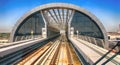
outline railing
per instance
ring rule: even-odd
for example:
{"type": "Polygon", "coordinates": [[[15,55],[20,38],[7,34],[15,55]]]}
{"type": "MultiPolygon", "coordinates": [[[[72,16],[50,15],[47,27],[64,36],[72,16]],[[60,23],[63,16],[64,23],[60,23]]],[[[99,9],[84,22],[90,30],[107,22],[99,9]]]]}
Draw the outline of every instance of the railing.
{"type": "MultiPolygon", "coordinates": [[[[76,35],[74,39],[78,39],[75,41],[79,41],[80,43],[81,44],[82,44],[96,52],[96,53],[101,56],[97,56],[98,58],[98,60],[96,60],[92,63],[90,63],[90,64],[94,65],[92,64],[97,65],[101,65],[102,62],[102,65],[104,65],[108,63],[115,64],[116,65],[120,65],[120,60],[119,60],[120,58],[120,41],[119,44],[118,44],[110,50],[110,51],[105,49],[93,44],[88,43],[91,42],[92,39],[94,39],[94,38],[90,39],[88,39],[92,37],[90,37],[79,35],[77,38],[76,35]],[[119,49],[119,51],[118,51],[115,53],[113,53],[113,49],[114,49],[117,48],[119,49]],[[86,41],[85,42],[85,40],[86,40],[86,41]],[[112,53],[111,54],[111,52],[112,52],[112,53]]],[[[85,57],[84,56],[85,54],[83,52],[84,51],[83,47],[78,47],[78,50],[80,50],[80,53],[83,53],[82,56],[85,58],[89,56],[87,56],[88,52],[85,57]],[[82,48],[82,52],[81,50],[80,48],[82,48]]],[[[86,61],[89,61],[89,60],[89,59],[86,59],[86,61]]],[[[119,40],[115,41],[115,42],[119,42],[117,41],[119,40]]],[[[95,57],[94,55],[93,58],[95,57]]],[[[90,58],[92,58],[91,56],[90,58]]],[[[90,61],[90,62],[91,62],[91,59],[90,61]]],[[[95,41],[94,40],[94,42],[95,42],[95,41]]],[[[79,45],[78,44],[78,46],[79,46],[79,45]]],[[[85,52],[86,52],[86,51],[85,50],[85,52]]],[[[91,54],[92,54],[92,53],[91,52],[91,54]]]]}
{"type": "Polygon", "coordinates": [[[29,35],[25,35],[27,36],[17,36],[15,37],[15,41],[24,40],[36,38],[42,37],[42,35],[33,35],[35,36],[29,35]]]}
{"type": "MultiPolygon", "coordinates": [[[[5,44],[0,46],[0,48],[3,48],[11,46],[20,44],[31,41],[41,39],[44,37],[40,36],[36,36],[36,37],[24,40],[17,41],[15,42],[7,43],[5,44]]],[[[53,38],[59,36],[59,34],[55,34],[57,35],[54,35],[48,38],[53,38]]],[[[47,38],[46,37],[46,39],[47,39],[47,38]]]]}
{"type": "MultiPolygon", "coordinates": [[[[109,62],[113,59],[118,55],[120,55],[120,41],[118,41],[118,43],[110,50],[99,59],[92,65],[96,65],[102,60],[109,54],[111,53],[109,52],[113,52],[111,51],[117,47],[119,49],[118,52],[117,52],[109,58],[104,62],[101,64],[103,65],[107,64],[109,62]]],[[[119,64],[120,64],[120,63],[119,62],[119,64]]]]}
{"type": "Polygon", "coordinates": [[[9,40],[5,39],[7,40],[2,39],[4,40],[0,40],[0,43],[8,43],[9,40]]]}
{"type": "MultiPolygon", "coordinates": [[[[98,59],[93,65],[96,65],[99,64],[101,61],[103,61],[103,59],[107,58],[107,60],[104,61],[102,64],[102,65],[106,65],[107,63],[112,62],[116,64],[119,64],[120,65],[120,62],[118,62],[115,60],[118,59],[118,55],[120,55],[120,40],[115,40],[111,42],[119,42],[113,46],[111,49],[112,49],[104,53],[101,58],[98,59]],[[118,50],[116,51],[116,53],[111,54],[111,52],[113,52],[113,50],[117,48],[118,50]],[[117,63],[116,62],[117,62],[117,63]]],[[[98,39],[98,38],[88,37],[88,36],[78,35],[78,37],[75,38],[81,39],[90,43],[93,43],[93,44],[104,47],[104,40],[101,39],[98,39]]]]}
{"type": "Polygon", "coordinates": [[[30,39],[18,41],[16,42],[7,43],[0,46],[0,48],[3,48],[11,46],[16,45],[27,42],[39,39],[43,38],[41,37],[38,38],[30,39]]]}
{"type": "Polygon", "coordinates": [[[88,42],[96,45],[101,47],[105,47],[104,46],[105,43],[103,39],[91,37],[88,36],[78,35],[77,39],[78,38],[79,38],[88,42]]]}

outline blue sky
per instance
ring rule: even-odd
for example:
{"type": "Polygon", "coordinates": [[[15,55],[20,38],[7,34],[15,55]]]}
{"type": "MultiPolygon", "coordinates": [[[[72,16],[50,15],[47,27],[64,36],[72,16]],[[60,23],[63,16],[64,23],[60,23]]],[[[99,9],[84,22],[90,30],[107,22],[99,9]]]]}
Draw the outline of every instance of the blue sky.
{"type": "Polygon", "coordinates": [[[120,0],[0,0],[0,24],[1,22],[0,27],[0,32],[9,32],[13,29],[12,28],[20,17],[28,11],[35,7],[39,6],[44,4],[57,2],[70,3],[81,7],[89,11],[95,15],[102,23],[105,27],[107,31],[116,31],[118,30],[118,26],[120,23],[120,0]]]}

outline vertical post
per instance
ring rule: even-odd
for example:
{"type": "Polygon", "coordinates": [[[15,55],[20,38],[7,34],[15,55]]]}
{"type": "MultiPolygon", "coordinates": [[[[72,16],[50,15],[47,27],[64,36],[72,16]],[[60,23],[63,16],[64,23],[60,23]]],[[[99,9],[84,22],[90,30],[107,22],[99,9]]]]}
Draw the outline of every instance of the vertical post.
{"type": "Polygon", "coordinates": [[[35,21],[34,23],[35,25],[35,32],[34,32],[36,35],[37,31],[36,33],[37,30],[37,26],[36,28],[37,22],[36,18],[37,20],[37,16],[34,17],[35,21]]]}
{"type": "Polygon", "coordinates": [[[93,37],[94,41],[95,42],[93,43],[97,45],[96,39],[94,38],[93,37]]]}
{"type": "Polygon", "coordinates": [[[45,12],[40,11],[41,14],[45,24],[45,35],[46,33],[45,38],[47,38],[47,20],[46,22],[45,18],[43,14],[45,12]]]}
{"type": "Polygon", "coordinates": [[[89,41],[89,43],[92,43],[92,38],[90,37],[88,37],[89,41]]]}
{"type": "Polygon", "coordinates": [[[103,48],[105,45],[104,40],[100,40],[102,43],[103,48]]]}
{"type": "Polygon", "coordinates": [[[31,32],[31,36],[33,40],[33,33],[34,33],[32,29],[31,32]]]}
{"type": "Polygon", "coordinates": [[[42,37],[46,38],[46,29],[44,28],[42,28],[42,37]]]}
{"type": "Polygon", "coordinates": [[[71,26],[71,22],[74,15],[74,11],[75,13],[74,9],[71,14],[70,16],[69,14],[68,24],[68,29],[69,27],[68,31],[69,33],[68,37],[70,35],[71,38],[71,31],[70,31],[72,27],[71,26]]]}
{"type": "Polygon", "coordinates": [[[77,29],[76,33],[77,31],[77,38],[78,40],[78,35],[79,31],[77,29]]]}
{"type": "Polygon", "coordinates": [[[74,28],[72,26],[70,29],[70,36],[73,37],[74,37],[74,28]]]}
{"type": "Polygon", "coordinates": [[[18,37],[17,35],[15,38],[15,43],[17,41],[18,37]]]}

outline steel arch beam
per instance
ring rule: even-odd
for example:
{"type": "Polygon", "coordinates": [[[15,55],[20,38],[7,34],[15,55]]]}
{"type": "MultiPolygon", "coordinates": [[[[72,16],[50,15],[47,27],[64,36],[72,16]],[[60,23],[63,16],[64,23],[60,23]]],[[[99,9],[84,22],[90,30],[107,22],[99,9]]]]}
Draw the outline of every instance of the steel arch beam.
{"type": "MultiPolygon", "coordinates": [[[[38,11],[41,11],[45,9],[56,8],[66,8],[76,10],[85,14],[88,16],[98,25],[104,36],[105,42],[105,44],[106,42],[105,47],[108,48],[108,42],[107,33],[103,25],[97,17],[91,13],[84,9],[78,6],[66,3],[51,3],[43,5],[42,5],[32,9],[32,10],[29,11],[20,18],[15,25],[12,30],[10,37],[10,42],[13,42],[14,35],[19,25],[29,16],[34,13],[38,11]]],[[[69,25],[71,23],[70,21],[69,25]]],[[[46,23],[46,22],[45,21],[45,23],[46,23]]]]}

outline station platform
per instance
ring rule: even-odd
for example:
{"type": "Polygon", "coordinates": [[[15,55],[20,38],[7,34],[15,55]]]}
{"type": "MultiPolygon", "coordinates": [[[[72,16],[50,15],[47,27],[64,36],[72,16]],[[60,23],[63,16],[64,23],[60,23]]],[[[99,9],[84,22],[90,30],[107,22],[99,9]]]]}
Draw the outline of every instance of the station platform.
{"type": "Polygon", "coordinates": [[[36,44],[37,42],[41,42],[45,40],[47,38],[38,38],[34,39],[30,39],[22,41],[15,42],[11,43],[7,43],[1,46],[0,47],[0,57],[2,57],[13,52],[17,51],[21,49],[23,49],[32,45],[36,44]]]}
{"type": "MultiPolygon", "coordinates": [[[[70,39],[73,44],[81,54],[88,63],[90,63],[90,65],[92,65],[106,53],[109,51],[105,49],[95,45],[86,41],[79,39],[74,38],[70,38],[70,39]]],[[[107,63],[107,65],[120,65],[120,55],[119,55],[114,58],[114,59],[107,63]]],[[[109,58],[113,55],[115,54],[113,53],[109,53],[111,54],[107,55],[107,57],[106,57],[101,61],[96,65],[101,65],[103,63],[109,58]]]]}

